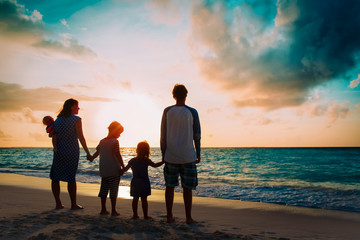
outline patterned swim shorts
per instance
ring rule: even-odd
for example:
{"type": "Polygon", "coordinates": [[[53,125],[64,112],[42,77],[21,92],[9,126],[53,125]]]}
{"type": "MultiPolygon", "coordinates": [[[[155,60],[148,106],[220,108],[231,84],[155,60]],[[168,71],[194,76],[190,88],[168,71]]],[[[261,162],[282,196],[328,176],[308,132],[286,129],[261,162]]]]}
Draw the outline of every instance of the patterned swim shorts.
{"type": "Polygon", "coordinates": [[[195,190],[197,185],[198,185],[197,172],[196,163],[194,162],[183,164],[174,164],[165,162],[164,173],[164,175],[166,186],[170,187],[174,187],[179,185],[179,183],[178,178],[180,174],[182,187],[185,187],[189,189],[195,190]]]}
{"type": "Polygon", "coordinates": [[[109,176],[111,177],[106,177],[101,179],[101,183],[100,190],[98,196],[98,197],[105,198],[107,197],[108,193],[110,193],[110,198],[117,198],[118,192],[118,188],[120,180],[120,176],[109,176]]]}

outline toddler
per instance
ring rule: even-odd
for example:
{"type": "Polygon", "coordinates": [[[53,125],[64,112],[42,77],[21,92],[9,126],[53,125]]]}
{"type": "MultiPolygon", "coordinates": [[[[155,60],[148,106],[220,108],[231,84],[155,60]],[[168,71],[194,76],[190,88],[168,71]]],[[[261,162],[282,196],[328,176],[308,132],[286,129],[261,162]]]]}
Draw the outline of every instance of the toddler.
{"type": "Polygon", "coordinates": [[[112,216],[116,216],[120,214],[116,210],[116,203],[118,192],[118,188],[121,176],[120,171],[124,166],[123,160],[119,148],[119,144],[118,139],[124,130],[123,126],[119,122],[114,121],[109,125],[108,130],[108,136],[102,139],[96,148],[96,151],[93,156],[89,158],[91,162],[100,155],[99,170],[101,178],[101,183],[100,190],[98,195],[101,199],[101,208],[100,215],[110,214],[109,213],[106,208],[106,201],[108,193],[110,192],[111,205],[112,209],[111,214],[112,216]]]}
{"type": "Polygon", "coordinates": [[[53,123],[54,123],[54,119],[50,116],[45,116],[42,121],[45,126],[46,124],[46,132],[47,132],[49,137],[52,138],[53,152],[57,151],[57,138],[55,134],[53,123]]]}
{"type": "Polygon", "coordinates": [[[133,196],[132,206],[133,214],[133,219],[137,219],[139,218],[137,210],[138,208],[138,203],[139,197],[141,198],[142,206],[144,217],[144,219],[152,219],[148,215],[148,209],[147,196],[151,195],[151,191],[150,182],[148,175],[148,167],[149,165],[155,168],[161,166],[164,162],[153,163],[149,158],[150,156],[150,148],[149,144],[145,141],[142,142],[138,143],[136,151],[137,154],[136,157],[130,160],[127,165],[122,171],[122,174],[130,168],[132,169],[133,177],[131,181],[130,195],[133,196]]]}

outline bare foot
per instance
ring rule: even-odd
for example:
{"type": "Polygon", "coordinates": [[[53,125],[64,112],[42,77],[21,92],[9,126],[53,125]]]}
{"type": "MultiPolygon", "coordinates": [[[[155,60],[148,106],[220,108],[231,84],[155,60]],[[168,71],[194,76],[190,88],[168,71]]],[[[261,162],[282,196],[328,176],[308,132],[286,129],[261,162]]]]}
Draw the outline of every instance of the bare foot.
{"type": "Polygon", "coordinates": [[[173,217],[167,217],[167,223],[174,223],[175,222],[175,218],[173,217]]]}
{"type": "Polygon", "coordinates": [[[111,216],[119,216],[120,214],[118,212],[114,211],[111,213],[111,216]]]}
{"type": "Polygon", "coordinates": [[[153,218],[149,216],[147,216],[145,217],[144,215],[144,219],[147,220],[152,220],[153,218]]]}
{"type": "Polygon", "coordinates": [[[188,224],[195,224],[198,222],[194,221],[191,217],[191,219],[187,219],[186,222],[188,224]]]}
{"type": "Polygon", "coordinates": [[[81,210],[85,208],[79,205],[75,205],[71,207],[71,210],[81,210]]]}
{"type": "Polygon", "coordinates": [[[63,209],[64,207],[64,205],[60,204],[61,205],[56,205],[55,209],[63,209]]]}
{"type": "Polygon", "coordinates": [[[100,213],[100,215],[108,215],[110,213],[108,211],[104,210],[103,209],[100,213]]]}
{"type": "Polygon", "coordinates": [[[139,219],[139,216],[137,215],[133,215],[132,219],[139,219]]]}

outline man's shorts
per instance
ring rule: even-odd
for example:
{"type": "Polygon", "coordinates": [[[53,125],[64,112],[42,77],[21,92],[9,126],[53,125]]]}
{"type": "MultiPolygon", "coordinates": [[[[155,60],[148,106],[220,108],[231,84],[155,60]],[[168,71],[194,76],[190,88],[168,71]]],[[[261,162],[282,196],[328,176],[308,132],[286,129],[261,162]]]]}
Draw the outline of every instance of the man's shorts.
{"type": "Polygon", "coordinates": [[[182,187],[183,187],[190,189],[195,190],[197,185],[198,185],[197,172],[196,163],[194,162],[183,164],[174,164],[165,162],[164,173],[165,183],[167,187],[174,187],[179,185],[179,183],[178,178],[180,174],[182,187]]]}

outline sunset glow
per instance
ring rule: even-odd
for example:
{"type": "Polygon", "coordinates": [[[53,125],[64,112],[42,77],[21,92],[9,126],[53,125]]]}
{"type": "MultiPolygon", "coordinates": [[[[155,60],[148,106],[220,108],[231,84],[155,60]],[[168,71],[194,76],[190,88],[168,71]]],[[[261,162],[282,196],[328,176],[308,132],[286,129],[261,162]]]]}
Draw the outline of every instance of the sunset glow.
{"type": "Polygon", "coordinates": [[[41,121],[43,116],[50,115],[55,118],[64,101],[70,97],[79,100],[79,115],[83,121],[84,135],[90,147],[95,147],[100,139],[106,136],[108,125],[116,119],[126,128],[119,140],[121,146],[134,147],[139,141],[147,140],[152,147],[159,147],[161,114],[164,108],[175,103],[171,93],[174,84],[183,83],[189,92],[186,104],[198,110],[202,128],[202,147],[289,147],[360,146],[360,97],[359,78],[360,36],[357,32],[360,27],[360,19],[342,18],[344,14],[357,17],[359,10],[345,4],[337,5],[324,1],[316,5],[308,1],[274,1],[270,4],[252,4],[248,1],[187,1],[175,0],[153,1],[149,0],[139,1],[116,0],[112,1],[46,1],[0,0],[0,147],[52,147],[41,121]],[[322,12],[322,4],[326,4],[330,10],[322,12]]]}

